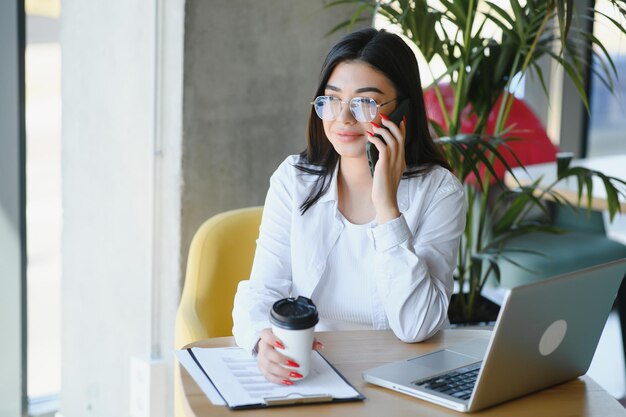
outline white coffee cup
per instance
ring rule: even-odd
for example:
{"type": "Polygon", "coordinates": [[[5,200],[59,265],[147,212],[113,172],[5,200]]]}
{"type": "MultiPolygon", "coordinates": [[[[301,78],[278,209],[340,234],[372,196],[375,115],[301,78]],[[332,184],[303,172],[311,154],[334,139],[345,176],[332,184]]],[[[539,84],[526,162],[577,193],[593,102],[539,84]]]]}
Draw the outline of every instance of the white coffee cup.
{"type": "MultiPolygon", "coordinates": [[[[300,296],[296,299],[292,298],[288,298],[277,301],[273,306],[270,312],[270,321],[272,325],[272,330],[274,334],[286,348],[278,351],[298,364],[300,367],[291,367],[285,364],[283,366],[300,374],[304,378],[309,374],[315,326],[319,320],[317,310],[312,300],[305,297],[300,296]]],[[[289,378],[295,381],[303,378],[289,378]]]]}

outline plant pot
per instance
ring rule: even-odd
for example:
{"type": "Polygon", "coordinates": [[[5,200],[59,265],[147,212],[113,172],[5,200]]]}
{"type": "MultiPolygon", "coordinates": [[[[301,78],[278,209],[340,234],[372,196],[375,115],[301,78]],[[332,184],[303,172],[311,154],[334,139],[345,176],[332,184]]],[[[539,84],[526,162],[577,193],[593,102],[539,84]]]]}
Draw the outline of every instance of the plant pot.
{"type": "Polygon", "coordinates": [[[500,309],[499,305],[480,295],[476,298],[474,311],[472,315],[468,317],[465,316],[463,311],[459,308],[460,304],[457,302],[458,294],[453,294],[451,300],[448,315],[451,325],[456,326],[483,325],[493,325],[497,318],[500,309]]]}

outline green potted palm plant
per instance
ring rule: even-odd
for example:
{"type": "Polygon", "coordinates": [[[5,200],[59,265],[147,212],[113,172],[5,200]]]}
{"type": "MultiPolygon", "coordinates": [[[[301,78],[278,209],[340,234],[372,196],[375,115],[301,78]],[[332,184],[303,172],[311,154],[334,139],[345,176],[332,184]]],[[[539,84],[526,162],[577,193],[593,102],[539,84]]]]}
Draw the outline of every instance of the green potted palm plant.
{"type": "MultiPolygon", "coordinates": [[[[595,46],[593,53],[602,65],[598,74],[609,87],[617,74],[611,58],[601,42],[585,29],[574,23],[590,18],[585,14],[576,14],[572,0],[506,0],[506,8],[499,2],[475,0],[338,0],[329,3],[327,7],[350,3],[356,7],[352,18],[337,26],[334,31],[377,15],[386,19],[400,30],[416,47],[429,66],[437,60],[445,64],[445,73],[434,76],[433,89],[443,116],[443,123],[431,122],[432,131],[441,143],[457,176],[465,185],[469,206],[466,229],[460,246],[458,266],[455,276],[460,290],[451,307],[460,321],[474,321],[477,310],[477,300],[489,276],[500,279],[499,261],[507,256],[507,242],[514,237],[535,232],[560,233],[565,231],[546,223],[530,219],[528,213],[535,209],[548,213],[546,195],[558,204],[571,204],[553,189],[556,183],[541,187],[539,181],[512,189],[507,188],[493,166],[500,163],[506,171],[512,173],[512,168],[503,155],[503,150],[513,155],[516,165],[524,166],[507,144],[516,139],[509,134],[511,127],[507,122],[513,102],[514,82],[530,72],[540,80],[546,94],[544,75],[538,61],[541,57],[548,57],[562,67],[574,83],[587,109],[588,105],[584,79],[588,64],[580,53],[581,42],[589,42],[595,46]],[[453,97],[452,106],[446,106],[441,84],[444,80],[449,84],[453,97]],[[462,131],[463,119],[469,114],[476,120],[470,131],[462,131]],[[496,115],[495,126],[487,130],[489,114],[496,115]]],[[[569,166],[570,157],[558,160],[558,180],[574,176],[578,181],[579,194],[578,207],[586,200],[589,209],[591,205],[591,178],[600,177],[608,195],[608,206],[611,219],[620,208],[618,198],[623,192],[624,181],[585,168],[569,166]]],[[[626,33],[618,21],[604,14],[598,14],[609,24],[626,33]]],[[[626,14],[623,0],[610,0],[621,14],[626,14]]]]}

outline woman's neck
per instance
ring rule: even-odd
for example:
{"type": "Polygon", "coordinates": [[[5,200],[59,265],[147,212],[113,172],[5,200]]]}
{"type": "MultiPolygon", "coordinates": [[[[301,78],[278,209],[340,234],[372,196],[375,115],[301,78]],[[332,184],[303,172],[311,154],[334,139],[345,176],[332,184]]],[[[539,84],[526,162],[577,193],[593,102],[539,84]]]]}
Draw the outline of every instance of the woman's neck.
{"type": "MultiPolygon", "coordinates": [[[[367,190],[371,192],[372,184],[372,178],[368,164],[360,158],[341,158],[340,160],[338,177],[340,182],[345,186],[347,190],[353,190],[360,193],[367,190]]],[[[365,194],[369,196],[369,193],[365,194]]]]}
{"type": "Polygon", "coordinates": [[[352,158],[340,158],[338,177],[338,206],[340,211],[346,219],[355,224],[364,224],[370,222],[376,215],[371,198],[373,180],[367,162],[362,159],[352,158]]]}

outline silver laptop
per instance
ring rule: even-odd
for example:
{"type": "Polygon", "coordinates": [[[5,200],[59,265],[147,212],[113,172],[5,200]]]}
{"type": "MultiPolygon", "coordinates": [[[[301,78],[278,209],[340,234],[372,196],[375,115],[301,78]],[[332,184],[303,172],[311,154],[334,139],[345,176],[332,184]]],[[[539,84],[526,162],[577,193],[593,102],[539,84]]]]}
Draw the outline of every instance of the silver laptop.
{"type": "Polygon", "coordinates": [[[420,398],[461,412],[472,412],[558,384],[585,374],[588,369],[626,269],[626,258],[509,290],[505,297],[490,340],[476,339],[417,357],[385,365],[365,371],[363,377],[365,381],[420,398]]]}

